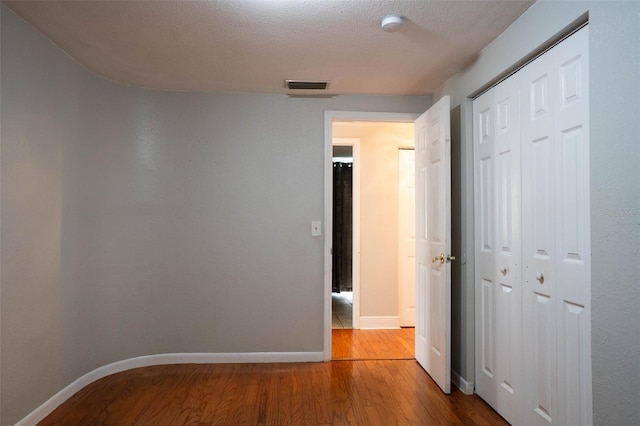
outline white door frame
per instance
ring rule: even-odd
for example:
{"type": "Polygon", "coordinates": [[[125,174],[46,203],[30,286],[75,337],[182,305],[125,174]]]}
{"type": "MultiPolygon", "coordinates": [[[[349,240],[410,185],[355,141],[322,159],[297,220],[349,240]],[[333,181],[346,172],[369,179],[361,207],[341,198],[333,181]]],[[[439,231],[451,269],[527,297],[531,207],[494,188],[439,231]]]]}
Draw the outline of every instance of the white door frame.
{"type": "Polygon", "coordinates": [[[353,329],[360,329],[360,317],[360,138],[332,138],[332,146],[351,146],[353,150],[352,153],[353,162],[352,173],[352,268],[352,289],[353,293],[352,310],[352,324],[353,329]]]}
{"type": "Polygon", "coordinates": [[[331,300],[332,278],[332,259],[331,255],[333,222],[332,218],[333,210],[333,196],[332,147],[333,143],[332,128],[332,122],[337,121],[393,122],[414,122],[420,114],[403,113],[368,112],[347,111],[324,111],[324,149],[325,153],[324,168],[324,227],[325,231],[324,248],[324,328],[323,351],[325,361],[331,361],[331,300]]]}

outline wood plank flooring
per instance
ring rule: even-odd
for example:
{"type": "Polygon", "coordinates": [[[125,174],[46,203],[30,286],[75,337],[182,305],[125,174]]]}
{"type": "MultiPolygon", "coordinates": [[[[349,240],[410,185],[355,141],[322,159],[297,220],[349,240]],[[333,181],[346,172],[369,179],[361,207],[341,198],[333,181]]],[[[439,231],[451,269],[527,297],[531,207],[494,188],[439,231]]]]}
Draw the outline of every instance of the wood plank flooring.
{"type": "Polygon", "coordinates": [[[39,425],[119,425],[295,425],[442,425],[446,424],[483,425],[507,425],[505,421],[477,396],[466,396],[456,389],[449,397],[443,393],[414,359],[414,328],[396,330],[366,330],[332,329],[332,363],[250,364],[192,364],[156,366],[125,371],[94,382],[76,394],[43,420],[39,425]]]}
{"type": "Polygon", "coordinates": [[[449,396],[445,396],[415,360],[372,360],[367,361],[336,361],[324,363],[258,364],[191,364],[156,366],[131,370],[106,377],[91,384],[72,397],[42,421],[40,425],[232,425],[240,424],[261,425],[348,425],[448,425],[453,424],[476,425],[500,425],[508,424],[478,397],[464,395],[456,390],[449,396]]]}
{"type": "Polygon", "coordinates": [[[332,329],[332,360],[349,359],[410,359],[414,358],[414,344],[415,328],[402,328],[395,330],[370,330],[336,329],[332,329]]]}

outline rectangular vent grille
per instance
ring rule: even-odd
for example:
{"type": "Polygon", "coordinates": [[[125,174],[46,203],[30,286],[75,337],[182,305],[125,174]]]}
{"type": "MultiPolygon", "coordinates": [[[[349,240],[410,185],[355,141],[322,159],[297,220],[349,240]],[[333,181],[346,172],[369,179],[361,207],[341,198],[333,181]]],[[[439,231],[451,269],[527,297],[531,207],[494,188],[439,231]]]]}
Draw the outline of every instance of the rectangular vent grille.
{"type": "Polygon", "coordinates": [[[285,80],[285,84],[288,89],[295,90],[326,90],[328,86],[329,81],[312,81],[290,80],[285,80]]]}

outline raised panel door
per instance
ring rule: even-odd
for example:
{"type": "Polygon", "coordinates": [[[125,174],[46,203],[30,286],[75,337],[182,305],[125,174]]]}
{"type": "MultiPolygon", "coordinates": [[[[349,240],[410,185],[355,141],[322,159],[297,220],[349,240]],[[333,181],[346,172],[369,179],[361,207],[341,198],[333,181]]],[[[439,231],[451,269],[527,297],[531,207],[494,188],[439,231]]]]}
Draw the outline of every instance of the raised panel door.
{"type": "Polygon", "coordinates": [[[522,84],[522,185],[523,199],[522,203],[523,313],[523,334],[531,338],[523,340],[523,357],[525,381],[529,384],[524,402],[524,423],[534,425],[548,425],[557,423],[556,412],[556,361],[555,354],[556,342],[555,309],[556,300],[555,247],[556,218],[555,211],[555,147],[553,98],[556,76],[553,69],[551,56],[549,52],[531,63],[521,72],[522,84]]]}
{"type": "Polygon", "coordinates": [[[416,358],[445,393],[450,393],[451,273],[451,266],[448,260],[450,253],[450,199],[450,101],[448,96],[441,99],[416,121],[416,168],[417,172],[416,185],[416,253],[417,273],[416,306],[418,321],[416,328],[416,358]]]}
{"type": "Polygon", "coordinates": [[[415,327],[415,251],[416,247],[415,232],[415,157],[413,149],[399,149],[399,212],[398,235],[398,276],[399,298],[399,318],[401,327],[415,327]]]}
{"type": "Polygon", "coordinates": [[[498,411],[511,423],[521,423],[522,364],[522,327],[521,323],[522,309],[521,264],[521,233],[520,128],[519,76],[516,74],[493,88],[494,94],[493,104],[495,112],[495,147],[494,151],[495,163],[495,232],[496,236],[494,274],[496,284],[495,295],[496,323],[496,367],[497,403],[498,411]]]}
{"type": "Polygon", "coordinates": [[[474,176],[475,230],[475,288],[476,296],[475,307],[476,329],[475,333],[476,363],[476,393],[497,410],[496,345],[495,341],[496,327],[496,312],[494,308],[495,296],[495,232],[495,189],[494,166],[495,158],[494,91],[490,90],[473,101],[474,176]]]}
{"type": "Polygon", "coordinates": [[[589,114],[588,26],[554,48],[553,65],[558,78],[558,89],[554,99],[556,106],[554,133],[557,141],[555,153],[556,195],[556,242],[557,308],[557,376],[558,418],[560,424],[592,424],[591,381],[591,350],[590,233],[589,114]]]}

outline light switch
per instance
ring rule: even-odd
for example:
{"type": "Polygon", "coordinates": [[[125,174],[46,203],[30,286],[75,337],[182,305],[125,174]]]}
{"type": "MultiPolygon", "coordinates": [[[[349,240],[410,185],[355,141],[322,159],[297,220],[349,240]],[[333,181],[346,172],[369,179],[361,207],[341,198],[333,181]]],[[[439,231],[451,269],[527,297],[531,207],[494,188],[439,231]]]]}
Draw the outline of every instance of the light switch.
{"type": "Polygon", "coordinates": [[[311,224],[311,235],[314,236],[320,236],[322,235],[321,228],[321,221],[312,221],[311,224]]]}

